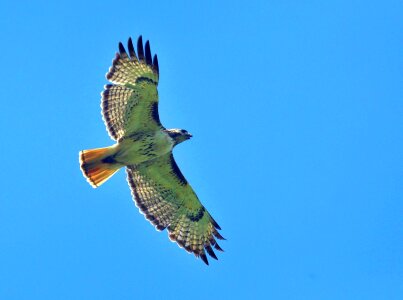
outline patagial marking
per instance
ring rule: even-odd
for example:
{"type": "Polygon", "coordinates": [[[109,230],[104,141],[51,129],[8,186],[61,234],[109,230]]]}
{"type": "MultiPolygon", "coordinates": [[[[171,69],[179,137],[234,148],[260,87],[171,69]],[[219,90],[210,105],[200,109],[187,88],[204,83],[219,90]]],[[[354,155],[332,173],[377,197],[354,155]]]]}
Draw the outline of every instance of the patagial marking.
{"type": "Polygon", "coordinates": [[[171,167],[174,174],[175,174],[182,185],[186,185],[187,183],[187,181],[181,172],[174,159],[172,154],[171,153],[170,159],[171,167]]]}
{"type": "Polygon", "coordinates": [[[156,102],[154,102],[151,107],[151,115],[152,117],[156,123],[161,124],[160,122],[158,108],[158,103],[156,102]]]}

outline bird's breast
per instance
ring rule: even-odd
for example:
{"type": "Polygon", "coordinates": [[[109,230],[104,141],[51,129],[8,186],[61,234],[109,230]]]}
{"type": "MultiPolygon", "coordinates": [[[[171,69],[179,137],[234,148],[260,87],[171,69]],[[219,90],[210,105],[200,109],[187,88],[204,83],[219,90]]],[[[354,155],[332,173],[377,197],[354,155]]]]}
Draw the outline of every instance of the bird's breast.
{"type": "Polygon", "coordinates": [[[125,165],[129,165],[138,164],[145,161],[158,157],[167,153],[172,150],[173,146],[173,142],[167,135],[162,132],[151,133],[137,134],[129,138],[124,139],[118,143],[118,147],[115,158],[117,161],[125,165]]]}

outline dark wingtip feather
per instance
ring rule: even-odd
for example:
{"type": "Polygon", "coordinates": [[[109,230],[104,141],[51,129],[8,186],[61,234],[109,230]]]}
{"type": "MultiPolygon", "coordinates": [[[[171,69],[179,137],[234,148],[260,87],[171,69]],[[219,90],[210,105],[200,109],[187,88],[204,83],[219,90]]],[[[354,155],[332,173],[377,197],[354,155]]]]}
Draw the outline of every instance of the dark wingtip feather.
{"type": "Polygon", "coordinates": [[[148,40],[147,40],[145,44],[145,56],[146,62],[148,65],[152,65],[152,58],[150,44],[148,40]]]}
{"type": "Polygon", "coordinates": [[[143,45],[142,36],[140,35],[137,42],[137,47],[138,59],[140,60],[144,60],[144,50],[143,45]]]}
{"type": "Polygon", "coordinates": [[[122,57],[127,57],[127,54],[123,45],[120,41],[119,44],[119,52],[122,57]]]}
{"type": "Polygon", "coordinates": [[[219,232],[215,230],[214,232],[213,230],[213,235],[217,238],[221,240],[226,240],[219,232]]]}
{"type": "Polygon", "coordinates": [[[153,60],[153,65],[154,69],[157,73],[158,75],[159,73],[159,68],[157,55],[155,53],[153,60]]]}
{"type": "Polygon", "coordinates": [[[215,228],[221,230],[221,228],[218,224],[214,219],[214,217],[213,219],[210,215],[211,221],[212,223],[215,228]]]}
{"type": "Polygon", "coordinates": [[[224,250],[219,246],[217,242],[214,244],[214,248],[219,251],[224,252],[224,250]]]}
{"type": "Polygon", "coordinates": [[[129,37],[128,42],[128,49],[131,60],[137,60],[137,58],[134,48],[133,43],[131,37],[129,37]]]}
{"type": "Polygon", "coordinates": [[[217,260],[219,259],[217,257],[210,245],[208,246],[205,247],[205,248],[208,254],[213,258],[217,260]]]}
{"type": "Polygon", "coordinates": [[[202,253],[201,255],[200,253],[200,257],[206,265],[209,265],[208,259],[207,258],[205,254],[206,253],[202,253]]]}

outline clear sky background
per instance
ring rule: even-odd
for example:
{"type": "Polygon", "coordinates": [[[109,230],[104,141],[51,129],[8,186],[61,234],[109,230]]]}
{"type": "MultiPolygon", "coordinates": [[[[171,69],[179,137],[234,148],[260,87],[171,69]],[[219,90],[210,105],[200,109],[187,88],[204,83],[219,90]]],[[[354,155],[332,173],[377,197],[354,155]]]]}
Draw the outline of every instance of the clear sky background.
{"type": "Polygon", "coordinates": [[[349,1],[342,1],[70,1],[3,1],[0,5],[1,118],[0,227],[0,299],[343,299],[403,299],[403,126],[402,59],[403,5],[401,1],[349,1]],[[178,164],[204,204],[222,227],[222,233],[228,240],[219,244],[226,250],[208,267],[169,241],[166,232],[157,232],[140,214],[132,201],[123,170],[96,191],[84,180],[79,168],[78,155],[79,150],[112,145],[100,116],[100,93],[107,82],[105,76],[120,42],[141,34],[151,41],[152,53],[158,53],[160,64],[160,116],[164,126],[184,128],[194,135],[193,139],[177,147],[174,152],[178,164]]]}

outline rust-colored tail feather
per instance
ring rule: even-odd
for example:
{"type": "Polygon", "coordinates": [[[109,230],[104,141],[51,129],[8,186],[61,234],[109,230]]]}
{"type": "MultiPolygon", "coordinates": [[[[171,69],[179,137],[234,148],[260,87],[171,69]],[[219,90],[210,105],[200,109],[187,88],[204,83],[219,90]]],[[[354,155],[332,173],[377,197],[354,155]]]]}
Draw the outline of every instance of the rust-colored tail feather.
{"type": "Polygon", "coordinates": [[[110,155],[113,149],[110,146],[105,148],[101,148],[86,150],[81,151],[79,155],[80,159],[80,167],[83,174],[92,187],[96,188],[103,184],[106,181],[117,171],[119,170],[120,166],[116,164],[103,162],[104,159],[110,155]]]}

